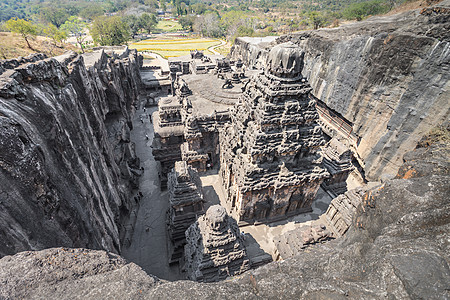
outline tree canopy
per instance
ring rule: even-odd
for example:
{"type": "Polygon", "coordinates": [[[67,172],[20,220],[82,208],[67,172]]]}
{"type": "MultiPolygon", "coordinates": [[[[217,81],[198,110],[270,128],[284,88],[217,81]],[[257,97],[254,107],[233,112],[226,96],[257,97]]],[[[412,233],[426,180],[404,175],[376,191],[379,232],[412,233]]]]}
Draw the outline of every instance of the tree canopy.
{"type": "Polygon", "coordinates": [[[102,16],[95,18],[90,31],[93,38],[94,42],[99,44],[103,46],[116,46],[125,44],[129,40],[130,36],[129,28],[127,24],[118,16],[106,17],[108,16],[102,16]]]}
{"type": "Polygon", "coordinates": [[[6,27],[9,31],[20,34],[24,39],[26,41],[27,45],[30,49],[32,49],[31,45],[29,43],[29,38],[37,35],[38,29],[36,25],[35,25],[31,22],[23,19],[13,18],[4,23],[6,27]]]}
{"type": "Polygon", "coordinates": [[[150,34],[155,28],[158,22],[155,15],[153,14],[149,14],[145,13],[141,15],[140,19],[141,25],[142,23],[142,28],[150,34]]]}
{"type": "Polygon", "coordinates": [[[85,32],[86,27],[86,23],[78,18],[74,16],[71,16],[61,27],[61,29],[65,31],[71,35],[76,37],[77,42],[82,50],[83,54],[84,52],[84,47],[83,43],[86,37],[85,32]]]}

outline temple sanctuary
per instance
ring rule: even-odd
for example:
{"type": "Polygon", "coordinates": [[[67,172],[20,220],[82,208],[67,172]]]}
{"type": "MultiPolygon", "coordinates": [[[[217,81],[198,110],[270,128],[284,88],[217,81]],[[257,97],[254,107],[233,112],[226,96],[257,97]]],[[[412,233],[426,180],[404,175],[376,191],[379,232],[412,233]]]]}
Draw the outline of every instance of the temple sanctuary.
{"type": "Polygon", "coordinates": [[[266,69],[253,77],[247,85],[242,96],[232,110],[230,123],[226,125],[221,133],[221,158],[220,173],[226,193],[227,208],[238,221],[251,222],[281,219],[310,210],[320,184],[330,175],[322,164],[321,148],[325,143],[321,128],[317,122],[319,118],[315,106],[315,101],[311,94],[311,88],[301,73],[303,65],[303,54],[299,48],[291,43],[274,46],[269,54],[266,69]]]}
{"type": "Polygon", "coordinates": [[[186,232],[187,244],[185,248],[186,271],[189,279],[197,281],[208,282],[212,282],[222,280],[230,276],[238,275],[250,268],[250,264],[238,226],[235,220],[228,215],[224,207],[218,205],[214,205],[209,208],[205,215],[200,217],[186,232]]]}
{"type": "Polygon", "coordinates": [[[174,166],[175,162],[182,160],[195,168],[201,173],[219,164],[219,129],[230,122],[230,110],[242,93],[242,89],[247,79],[241,65],[237,63],[239,67],[230,66],[231,62],[221,57],[205,58],[201,52],[194,52],[191,56],[170,61],[170,66],[173,90],[173,95],[161,98],[158,104],[158,111],[153,113],[152,118],[155,134],[152,147],[155,159],[160,162],[160,177],[162,190],[167,188],[167,175],[174,166]],[[189,68],[189,61],[193,63],[200,59],[207,60],[209,66],[213,60],[216,66],[205,69],[209,72],[198,71],[191,71],[201,66],[199,62],[189,68]]]}

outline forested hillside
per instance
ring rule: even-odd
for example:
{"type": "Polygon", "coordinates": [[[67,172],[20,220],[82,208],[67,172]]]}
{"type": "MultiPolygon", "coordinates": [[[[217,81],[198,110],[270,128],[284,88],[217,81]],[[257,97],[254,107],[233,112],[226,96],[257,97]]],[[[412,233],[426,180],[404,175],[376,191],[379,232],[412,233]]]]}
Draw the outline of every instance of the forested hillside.
{"type": "MultiPolygon", "coordinates": [[[[28,48],[32,50],[29,39],[37,35],[49,37],[55,47],[61,47],[68,38],[82,50],[93,45],[120,45],[132,40],[147,37],[151,34],[164,32],[167,28],[163,26],[157,27],[158,22],[175,22],[177,28],[181,27],[186,35],[193,33],[201,36],[225,39],[232,43],[237,36],[257,36],[278,35],[292,32],[329,26],[336,27],[346,20],[361,20],[371,15],[383,14],[412,0],[249,0],[211,0],[207,1],[195,0],[116,0],[77,1],[72,0],[1,0],[0,5],[0,21],[3,31],[11,31],[22,36],[28,48]]],[[[440,1],[432,0],[418,1],[427,5],[440,1]]],[[[0,52],[4,53],[8,50],[0,44],[0,52]]]]}

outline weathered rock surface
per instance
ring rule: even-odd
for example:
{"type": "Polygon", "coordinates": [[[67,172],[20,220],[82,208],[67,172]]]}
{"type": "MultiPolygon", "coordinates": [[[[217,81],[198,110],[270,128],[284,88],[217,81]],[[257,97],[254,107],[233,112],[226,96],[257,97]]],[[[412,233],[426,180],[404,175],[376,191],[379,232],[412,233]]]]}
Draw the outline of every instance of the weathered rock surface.
{"type": "Polygon", "coordinates": [[[47,254],[59,250],[46,250],[38,252],[26,252],[2,258],[0,262],[0,298],[47,298],[54,295],[61,299],[77,298],[81,294],[84,299],[96,299],[99,294],[114,298],[138,298],[142,295],[146,299],[387,299],[447,299],[449,295],[450,272],[449,265],[450,203],[448,197],[450,190],[450,149],[448,145],[438,144],[418,149],[405,156],[406,162],[399,173],[399,179],[389,180],[370,195],[358,209],[351,227],[345,237],[313,248],[295,257],[266,265],[223,282],[208,284],[195,283],[188,281],[168,282],[154,286],[154,279],[143,275],[133,264],[126,265],[116,256],[100,251],[89,251],[96,264],[86,261],[81,253],[86,251],[59,253],[58,261],[63,263],[64,276],[59,276],[60,272],[48,272],[52,255],[47,254]],[[80,257],[80,263],[74,263],[74,253],[80,257]],[[102,270],[116,270],[107,273],[102,270]]]}
{"type": "Polygon", "coordinates": [[[158,279],[148,275],[138,266],[127,261],[118,255],[101,251],[84,249],[52,248],[40,251],[30,251],[22,252],[14,256],[8,256],[0,260],[0,299],[21,299],[25,298],[44,299],[144,299],[148,295],[142,292],[159,283],[158,279]]]}
{"type": "Polygon", "coordinates": [[[38,56],[25,60],[20,60],[0,76],[0,257],[26,250],[38,250],[54,246],[83,247],[120,252],[121,221],[127,218],[134,202],[130,196],[131,189],[137,186],[139,161],[134,152],[134,144],[130,142],[129,133],[131,122],[129,113],[139,91],[140,77],[138,71],[137,52],[126,49],[116,49],[107,53],[102,50],[80,56],[72,53],[48,59],[38,56]]]}
{"type": "MultiPolygon", "coordinates": [[[[354,132],[361,138],[356,149],[362,159],[368,180],[376,180],[382,175],[390,174],[395,175],[404,153],[415,147],[420,138],[432,128],[449,118],[450,101],[449,92],[450,80],[450,1],[446,0],[428,9],[406,12],[400,15],[385,17],[374,17],[365,21],[342,26],[338,28],[303,32],[281,37],[276,42],[293,41],[305,52],[303,75],[307,77],[313,89],[313,94],[352,123],[354,132]]],[[[238,38],[231,57],[236,60],[240,56],[248,66],[262,66],[271,47],[264,43],[259,47],[247,39],[238,38]]]]}
{"type": "Polygon", "coordinates": [[[357,208],[361,203],[365,193],[365,190],[361,188],[357,188],[352,190],[348,191],[343,194],[338,196],[332,200],[324,216],[324,217],[327,222],[327,226],[332,232],[334,237],[339,237],[345,234],[350,227],[352,223],[352,219],[357,208]]]}

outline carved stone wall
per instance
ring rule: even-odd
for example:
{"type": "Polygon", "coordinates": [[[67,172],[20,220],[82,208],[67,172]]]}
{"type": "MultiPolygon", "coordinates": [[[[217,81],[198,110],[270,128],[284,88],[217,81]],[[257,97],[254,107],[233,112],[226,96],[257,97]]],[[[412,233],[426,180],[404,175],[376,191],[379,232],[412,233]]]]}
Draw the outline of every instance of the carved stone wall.
{"type": "Polygon", "coordinates": [[[350,173],[354,168],[352,164],[352,153],[350,149],[336,138],[332,138],[323,149],[323,153],[324,157],[323,161],[324,165],[327,169],[330,174],[330,178],[328,178],[323,182],[323,186],[326,190],[330,192],[335,196],[345,193],[347,190],[347,185],[346,181],[350,173]]]}

